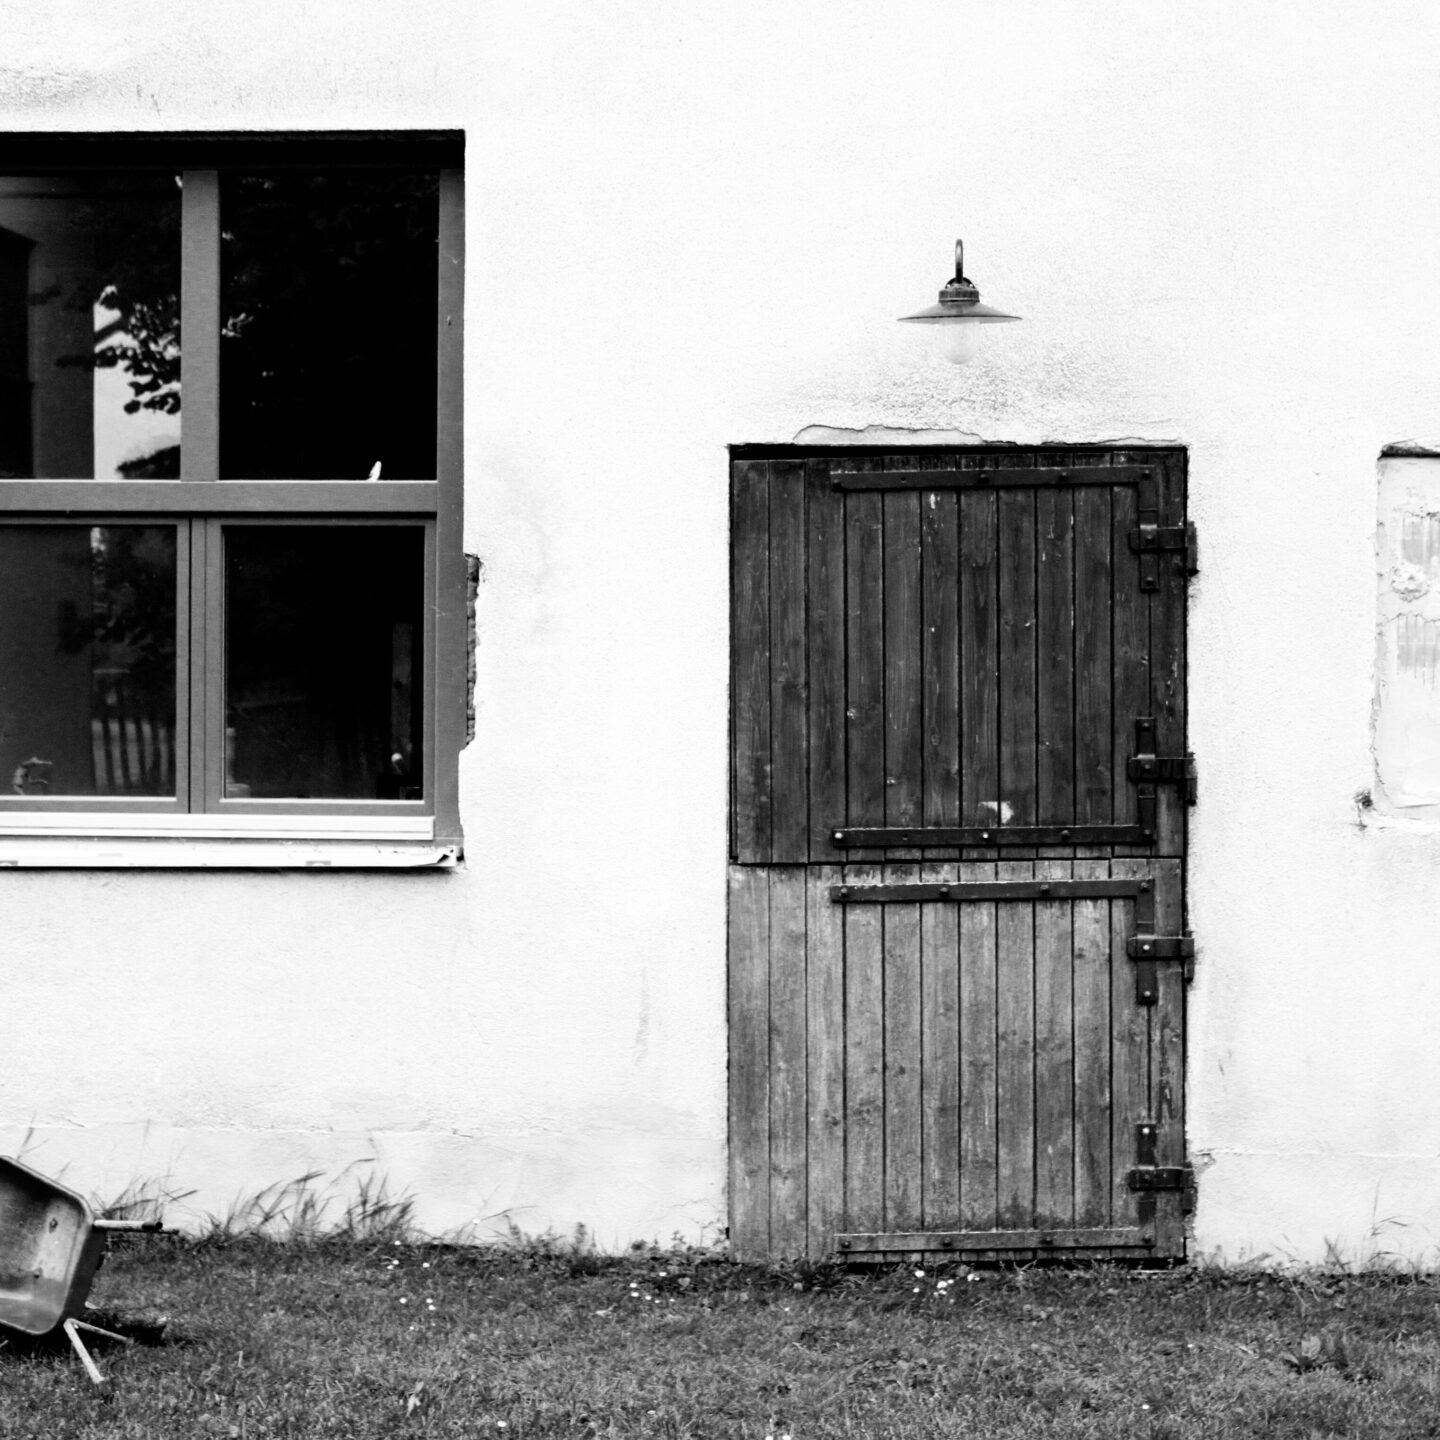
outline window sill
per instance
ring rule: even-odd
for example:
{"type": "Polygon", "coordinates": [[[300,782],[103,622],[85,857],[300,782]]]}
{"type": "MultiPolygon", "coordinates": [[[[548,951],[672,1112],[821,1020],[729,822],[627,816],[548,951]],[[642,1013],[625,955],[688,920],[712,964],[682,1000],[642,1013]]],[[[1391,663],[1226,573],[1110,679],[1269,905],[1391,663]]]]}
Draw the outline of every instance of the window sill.
{"type": "Polygon", "coordinates": [[[459,839],[436,839],[432,817],[262,815],[246,816],[11,812],[0,816],[0,868],[453,868],[461,862],[459,839]]]}

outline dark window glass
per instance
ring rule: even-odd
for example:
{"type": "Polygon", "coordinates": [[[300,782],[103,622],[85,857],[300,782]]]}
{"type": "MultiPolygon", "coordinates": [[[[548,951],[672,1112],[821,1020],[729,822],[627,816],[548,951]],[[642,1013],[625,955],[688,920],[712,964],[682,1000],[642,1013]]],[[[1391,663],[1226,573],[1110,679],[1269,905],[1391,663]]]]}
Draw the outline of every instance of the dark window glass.
{"type": "Polygon", "coordinates": [[[0,478],[170,478],[178,475],[181,389],[179,319],[181,194],[174,174],[109,174],[102,175],[0,177],[0,478]]]}
{"type": "Polygon", "coordinates": [[[233,798],[422,799],[422,659],[425,532],[419,526],[232,526],[224,527],[227,749],[224,795],[233,798]]]}
{"type": "Polygon", "coordinates": [[[0,656],[0,782],[15,796],[174,796],[175,790],[176,602],[176,530],[174,526],[0,525],[0,656]]]}
{"type": "Polygon", "coordinates": [[[438,175],[342,169],[322,174],[299,172],[223,176],[221,195],[222,236],[220,470],[223,478],[365,479],[378,463],[383,479],[432,479],[436,475],[438,175]]]}

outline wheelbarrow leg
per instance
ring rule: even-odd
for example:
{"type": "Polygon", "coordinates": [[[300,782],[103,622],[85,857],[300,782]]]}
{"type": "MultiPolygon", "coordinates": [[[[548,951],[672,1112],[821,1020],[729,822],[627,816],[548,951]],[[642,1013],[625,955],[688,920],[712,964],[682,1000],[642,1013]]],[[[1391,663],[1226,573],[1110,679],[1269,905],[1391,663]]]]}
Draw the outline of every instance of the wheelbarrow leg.
{"type": "Polygon", "coordinates": [[[98,1368],[78,1332],[82,1330],[128,1345],[133,1343],[130,1339],[89,1323],[68,1317],[63,1323],[62,1327],[85,1368],[92,1382],[99,1386],[107,1385],[108,1381],[98,1368]]]}

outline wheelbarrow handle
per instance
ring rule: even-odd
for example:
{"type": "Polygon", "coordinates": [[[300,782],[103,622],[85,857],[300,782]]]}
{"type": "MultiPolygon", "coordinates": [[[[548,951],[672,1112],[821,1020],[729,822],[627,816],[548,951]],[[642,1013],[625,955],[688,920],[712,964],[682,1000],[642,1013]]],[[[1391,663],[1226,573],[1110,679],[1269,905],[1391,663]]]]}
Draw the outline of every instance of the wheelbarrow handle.
{"type": "Polygon", "coordinates": [[[153,1233],[165,1233],[163,1222],[159,1220],[144,1221],[134,1220],[96,1219],[91,1222],[96,1230],[153,1233]]]}

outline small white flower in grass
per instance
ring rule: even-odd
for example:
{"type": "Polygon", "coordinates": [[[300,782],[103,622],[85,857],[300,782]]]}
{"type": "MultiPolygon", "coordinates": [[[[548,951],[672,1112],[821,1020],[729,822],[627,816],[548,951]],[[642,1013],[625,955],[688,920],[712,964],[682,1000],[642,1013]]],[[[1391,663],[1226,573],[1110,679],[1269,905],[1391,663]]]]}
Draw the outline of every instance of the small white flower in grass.
{"type": "Polygon", "coordinates": [[[400,1297],[399,1304],[404,1305],[408,1304],[408,1299],[405,1297],[400,1297]]]}
{"type": "Polygon", "coordinates": [[[923,1278],[926,1272],[922,1269],[915,1269],[914,1274],[915,1278],[923,1278]]]}

